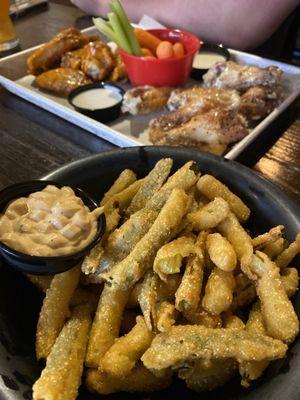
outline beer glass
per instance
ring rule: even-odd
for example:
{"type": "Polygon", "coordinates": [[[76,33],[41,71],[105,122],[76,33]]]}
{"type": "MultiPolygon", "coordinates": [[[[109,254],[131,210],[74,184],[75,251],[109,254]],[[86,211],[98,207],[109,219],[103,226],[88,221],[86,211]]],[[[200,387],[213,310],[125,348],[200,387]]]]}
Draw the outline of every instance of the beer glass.
{"type": "Polygon", "coordinates": [[[15,31],[11,20],[9,15],[10,5],[10,0],[0,0],[0,51],[6,51],[11,49],[17,46],[19,42],[19,41],[15,33],[15,31]]]}

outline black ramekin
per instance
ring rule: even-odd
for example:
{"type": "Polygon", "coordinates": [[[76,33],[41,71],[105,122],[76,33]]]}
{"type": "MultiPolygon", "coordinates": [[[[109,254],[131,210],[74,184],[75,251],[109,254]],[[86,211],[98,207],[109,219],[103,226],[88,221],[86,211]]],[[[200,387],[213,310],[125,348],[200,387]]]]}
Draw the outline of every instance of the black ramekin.
{"type": "MultiPolygon", "coordinates": [[[[98,227],[95,237],[92,242],[83,249],[78,252],[69,255],[48,257],[38,256],[31,256],[13,249],[6,245],[0,241],[0,253],[5,261],[11,266],[23,272],[38,275],[49,275],[63,272],[71,268],[81,261],[88,251],[98,243],[102,238],[105,231],[106,222],[104,214],[101,214],[98,219],[98,227]]],[[[32,193],[43,189],[48,185],[54,185],[60,188],[64,186],[64,185],[51,181],[35,180],[37,181],[31,181],[23,182],[7,187],[0,192],[0,214],[4,211],[6,207],[11,201],[20,197],[27,196],[32,193]]],[[[81,198],[86,206],[91,210],[97,208],[97,204],[87,193],[76,187],[72,187],[76,195],[81,198]]]]}
{"type": "Polygon", "coordinates": [[[83,114],[100,122],[108,122],[112,121],[116,119],[120,116],[122,103],[124,94],[124,90],[120,87],[110,82],[97,82],[99,83],[94,83],[82,86],[79,87],[73,90],[69,93],[68,98],[69,103],[73,106],[75,110],[83,114]],[[112,106],[104,108],[99,109],[95,108],[93,110],[76,106],[73,102],[73,99],[79,94],[85,91],[92,89],[99,89],[97,88],[104,89],[108,89],[118,93],[121,97],[119,102],[112,106]]]}
{"type": "MultiPolygon", "coordinates": [[[[199,54],[203,51],[207,51],[222,55],[224,57],[225,61],[228,61],[231,57],[231,55],[228,49],[221,44],[215,44],[203,43],[198,54],[199,54]]],[[[203,68],[205,69],[198,68],[194,68],[193,66],[191,74],[191,78],[195,79],[196,80],[201,80],[203,75],[207,72],[209,68],[203,68]]]]}

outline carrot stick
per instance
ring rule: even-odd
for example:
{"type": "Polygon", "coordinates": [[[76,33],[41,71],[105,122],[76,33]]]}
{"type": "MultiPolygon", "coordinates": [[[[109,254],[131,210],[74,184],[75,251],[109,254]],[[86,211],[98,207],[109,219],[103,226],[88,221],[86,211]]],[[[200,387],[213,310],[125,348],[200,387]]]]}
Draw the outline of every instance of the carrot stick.
{"type": "Polygon", "coordinates": [[[184,48],[182,43],[178,42],[173,45],[173,49],[175,57],[180,57],[184,56],[184,48]]]}
{"type": "Polygon", "coordinates": [[[135,33],[139,43],[142,48],[147,48],[154,54],[156,54],[156,50],[157,46],[161,43],[161,40],[159,39],[151,33],[139,28],[135,28],[135,33]]]}
{"type": "Polygon", "coordinates": [[[141,48],[141,50],[142,56],[147,57],[153,57],[155,58],[154,54],[147,48],[141,48]]]}

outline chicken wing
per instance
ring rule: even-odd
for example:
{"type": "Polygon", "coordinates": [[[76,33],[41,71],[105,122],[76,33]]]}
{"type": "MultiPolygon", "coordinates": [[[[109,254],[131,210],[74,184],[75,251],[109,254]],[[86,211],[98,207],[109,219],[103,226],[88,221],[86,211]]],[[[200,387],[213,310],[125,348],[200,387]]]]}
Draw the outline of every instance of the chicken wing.
{"type": "Polygon", "coordinates": [[[248,134],[243,117],[235,111],[231,111],[219,109],[215,109],[203,114],[195,115],[186,122],[176,120],[177,124],[172,124],[170,130],[168,126],[161,126],[155,121],[150,124],[149,133],[149,137],[153,144],[179,146],[191,147],[199,150],[212,152],[218,154],[222,154],[226,149],[227,144],[240,140],[248,134]]]}
{"type": "Polygon", "coordinates": [[[153,113],[166,105],[169,98],[170,94],[173,89],[169,87],[158,87],[158,88],[151,86],[141,86],[128,90],[125,94],[123,101],[122,112],[128,112],[133,115],[153,113]]]}
{"type": "Polygon", "coordinates": [[[240,105],[240,97],[238,92],[234,90],[226,89],[220,89],[212,88],[210,89],[196,86],[191,88],[185,89],[177,89],[172,92],[167,104],[167,106],[170,111],[174,111],[186,106],[192,102],[193,104],[197,103],[201,112],[209,111],[210,109],[217,108],[233,109],[234,110],[238,109],[240,105]]]}
{"type": "Polygon", "coordinates": [[[240,105],[240,97],[237,91],[225,89],[208,89],[199,87],[195,87],[190,89],[178,90],[173,91],[167,103],[168,109],[173,110],[170,114],[163,115],[151,121],[150,126],[153,128],[157,128],[166,131],[184,124],[196,115],[204,113],[217,108],[237,110],[240,105]]]}
{"type": "Polygon", "coordinates": [[[60,66],[64,68],[80,69],[81,67],[81,63],[85,53],[85,48],[80,48],[80,49],[73,51],[66,52],[66,53],[62,55],[60,66]]]}
{"type": "Polygon", "coordinates": [[[114,82],[117,81],[121,81],[126,82],[127,80],[127,72],[126,67],[118,51],[116,50],[115,54],[114,52],[115,60],[115,66],[111,74],[109,79],[114,82]]]}
{"type": "Polygon", "coordinates": [[[65,52],[80,48],[81,47],[86,44],[89,38],[84,36],[80,31],[74,28],[70,28],[61,32],[53,38],[48,42],[43,45],[33,52],[27,60],[28,73],[36,75],[55,67],[59,65],[61,58],[65,52]]]}
{"type": "Polygon", "coordinates": [[[262,68],[255,66],[244,66],[232,61],[228,61],[226,62],[221,62],[217,63],[209,69],[207,73],[203,76],[204,86],[208,88],[214,87],[219,88],[229,88],[244,91],[251,87],[258,86],[274,87],[279,85],[282,72],[277,66],[270,66],[266,68],[262,68]]]}
{"type": "Polygon", "coordinates": [[[76,69],[80,69],[90,78],[95,81],[103,80],[110,74],[113,69],[115,65],[114,57],[110,49],[106,44],[99,40],[90,42],[85,46],[81,49],[64,54],[61,61],[61,66],[76,69]]]}
{"type": "Polygon", "coordinates": [[[277,105],[279,96],[276,90],[261,86],[254,86],[256,87],[249,88],[241,97],[240,113],[246,117],[248,121],[256,121],[265,118],[277,105]]]}
{"type": "Polygon", "coordinates": [[[92,82],[82,71],[69,68],[58,68],[53,70],[47,71],[38,76],[35,80],[36,84],[41,88],[49,90],[61,94],[66,95],[72,90],[78,87],[92,82]]]}

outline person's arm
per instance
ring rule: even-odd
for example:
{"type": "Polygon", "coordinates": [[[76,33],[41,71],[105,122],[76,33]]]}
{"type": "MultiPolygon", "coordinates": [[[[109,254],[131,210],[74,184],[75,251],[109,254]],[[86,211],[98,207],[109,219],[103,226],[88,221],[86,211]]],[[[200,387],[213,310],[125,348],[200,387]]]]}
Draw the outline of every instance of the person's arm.
{"type": "MultiPolygon", "coordinates": [[[[123,0],[122,3],[125,8],[127,13],[132,21],[137,21],[145,14],[149,15],[169,27],[174,27],[191,31],[204,40],[217,43],[222,43],[230,47],[241,49],[253,48],[264,42],[280,25],[285,19],[299,4],[299,0],[205,0],[123,0]]],[[[108,11],[108,0],[70,0],[76,5],[91,15],[106,15],[108,11]]]]}

